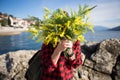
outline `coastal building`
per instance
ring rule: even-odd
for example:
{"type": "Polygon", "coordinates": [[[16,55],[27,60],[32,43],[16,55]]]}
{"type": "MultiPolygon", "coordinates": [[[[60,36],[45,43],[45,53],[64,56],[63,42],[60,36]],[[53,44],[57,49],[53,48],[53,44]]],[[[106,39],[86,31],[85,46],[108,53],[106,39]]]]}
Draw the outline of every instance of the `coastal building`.
{"type": "Polygon", "coordinates": [[[10,21],[10,25],[14,27],[27,28],[29,26],[27,21],[24,20],[20,18],[16,18],[9,16],[10,21]]]}
{"type": "Polygon", "coordinates": [[[10,21],[10,25],[13,27],[26,28],[28,28],[31,24],[35,24],[35,21],[28,19],[16,18],[9,16],[10,21]]]}
{"type": "Polygon", "coordinates": [[[31,24],[35,24],[35,21],[34,21],[30,19],[26,19],[18,18],[14,17],[11,15],[0,13],[0,26],[3,25],[2,27],[7,26],[8,26],[16,28],[28,28],[31,24]],[[3,24],[4,22],[4,26],[3,24]]]}

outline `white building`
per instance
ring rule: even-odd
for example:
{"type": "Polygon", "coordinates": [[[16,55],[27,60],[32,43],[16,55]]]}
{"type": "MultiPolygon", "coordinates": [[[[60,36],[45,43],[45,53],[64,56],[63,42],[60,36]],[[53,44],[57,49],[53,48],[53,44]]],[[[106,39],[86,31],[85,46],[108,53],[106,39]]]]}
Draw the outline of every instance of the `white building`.
{"type": "Polygon", "coordinates": [[[11,24],[11,26],[16,27],[27,28],[29,26],[27,21],[20,18],[14,18],[10,16],[9,17],[11,24]]]}

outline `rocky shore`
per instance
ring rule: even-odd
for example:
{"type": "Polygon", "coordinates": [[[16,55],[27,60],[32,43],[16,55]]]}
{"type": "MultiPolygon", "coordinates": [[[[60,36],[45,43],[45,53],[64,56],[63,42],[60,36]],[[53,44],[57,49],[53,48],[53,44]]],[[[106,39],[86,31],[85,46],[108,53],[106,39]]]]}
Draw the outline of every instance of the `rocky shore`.
{"type": "Polygon", "coordinates": [[[8,27],[0,27],[0,36],[4,36],[13,35],[21,34],[20,33],[28,30],[28,28],[20,28],[8,27]]]}
{"type": "MultiPolygon", "coordinates": [[[[89,43],[81,45],[82,50],[82,54],[83,64],[76,69],[75,68],[75,73],[74,80],[120,80],[120,39],[110,39],[97,43],[89,43]]],[[[33,56],[36,51],[34,50],[19,50],[21,51],[11,52],[4,54],[0,55],[0,80],[25,80],[24,76],[27,68],[28,67],[28,63],[29,59],[33,56]]]]}

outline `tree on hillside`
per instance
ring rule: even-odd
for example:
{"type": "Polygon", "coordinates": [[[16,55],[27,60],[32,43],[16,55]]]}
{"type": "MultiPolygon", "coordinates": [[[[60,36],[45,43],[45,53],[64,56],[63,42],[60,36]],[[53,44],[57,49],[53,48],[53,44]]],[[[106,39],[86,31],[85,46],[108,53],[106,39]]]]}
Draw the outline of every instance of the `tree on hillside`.
{"type": "Polygon", "coordinates": [[[42,22],[42,20],[37,17],[35,17],[31,16],[30,19],[31,20],[35,21],[35,24],[32,25],[36,26],[41,26],[42,22]]]}
{"type": "Polygon", "coordinates": [[[8,15],[13,18],[15,16],[12,15],[8,15]]]}
{"type": "Polygon", "coordinates": [[[3,26],[7,26],[8,24],[8,19],[4,18],[5,19],[0,20],[1,25],[3,26]]]}
{"type": "Polygon", "coordinates": [[[2,12],[0,12],[0,15],[2,15],[2,12]]]}

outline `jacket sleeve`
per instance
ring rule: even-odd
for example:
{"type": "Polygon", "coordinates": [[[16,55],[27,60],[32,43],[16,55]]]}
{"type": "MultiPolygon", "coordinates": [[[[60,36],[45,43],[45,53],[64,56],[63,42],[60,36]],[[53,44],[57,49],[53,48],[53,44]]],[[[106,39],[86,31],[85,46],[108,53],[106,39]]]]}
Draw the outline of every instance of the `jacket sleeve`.
{"type": "Polygon", "coordinates": [[[48,73],[52,71],[56,68],[56,66],[53,62],[51,56],[54,50],[52,46],[53,45],[47,45],[43,44],[41,49],[41,53],[42,63],[42,67],[44,72],[48,72],[48,73]]]}
{"type": "Polygon", "coordinates": [[[75,55],[75,60],[70,60],[69,58],[69,66],[70,64],[73,68],[77,68],[80,64],[82,64],[81,52],[80,41],[76,41],[73,45],[73,51],[75,55]]]}

